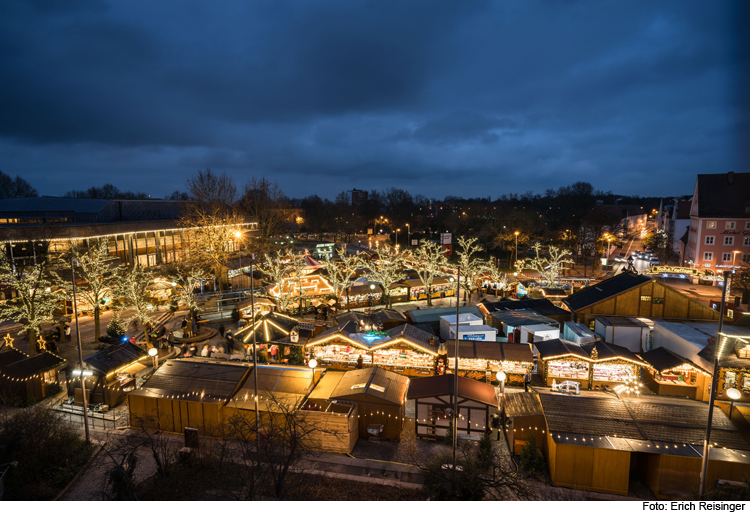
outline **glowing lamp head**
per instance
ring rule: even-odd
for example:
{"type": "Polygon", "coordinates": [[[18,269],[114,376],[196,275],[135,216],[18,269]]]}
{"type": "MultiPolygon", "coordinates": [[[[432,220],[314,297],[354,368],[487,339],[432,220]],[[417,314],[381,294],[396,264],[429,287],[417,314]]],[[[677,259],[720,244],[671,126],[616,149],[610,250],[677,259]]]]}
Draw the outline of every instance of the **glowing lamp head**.
{"type": "Polygon", "coordinates": [[[742,395],[741,392],[736,388],[731,388],[726,391],[726,395],[730,398],[734,400],[740,399],[742,395]]]}
{"type": "Polygon", "coordinates": [[[152,347],[148,351],[148,355],[152,357],[155,357],[158,353],[157,349],[152,347]]]}
{"type": "Polygon", "coordinates": [[[313,358],[309,360],[308,365],[311,368],[315,368],[317,365],[317,360],[313,358]]]}
{"type": "Polygon", "coordinates": [[[503,371],[499,371],[496,375],[497,380],[501,382],[503,382],[505,381],[507,377],[505,373],[503,371]]]}
{"type": "Polygon", "coordinates": [[[240,238],[242,237],[242,232],[238,231],[235,231],[234,234],[235,237],[239,239],[240,238]]]}

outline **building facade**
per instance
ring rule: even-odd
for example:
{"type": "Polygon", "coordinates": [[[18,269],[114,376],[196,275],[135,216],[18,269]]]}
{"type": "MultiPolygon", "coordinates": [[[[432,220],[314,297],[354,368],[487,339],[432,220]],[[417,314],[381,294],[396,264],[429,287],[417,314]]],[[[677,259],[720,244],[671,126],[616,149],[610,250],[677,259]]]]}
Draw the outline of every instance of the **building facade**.
{"type": "Polygon", "coordinates": [[[690,215],[690,225],[688,239],[682,259],[686,266],[716,271],[738,268],[742,262],[750,263],[750,173],[738,173],[731,172],[724,174],[704,174],[697,177],[690,215]]]}

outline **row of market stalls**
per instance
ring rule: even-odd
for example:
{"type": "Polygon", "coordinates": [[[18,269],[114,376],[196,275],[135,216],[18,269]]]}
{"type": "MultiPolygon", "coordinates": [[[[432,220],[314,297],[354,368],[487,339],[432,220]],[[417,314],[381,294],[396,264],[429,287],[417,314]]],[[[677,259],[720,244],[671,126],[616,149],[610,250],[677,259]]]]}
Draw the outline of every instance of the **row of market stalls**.
{"type": "Polygon", "coordinates": [[[32,357],[13,347],[13,339],[9,334],[4,337],[5,341],[0,350],[0,395],[21,398],[31,398],[38,401],[48,396],[48,388],[58,382],[57,374],[59,369],[66,364],[66,360],[56,354],[43,350],[32,357]]]}

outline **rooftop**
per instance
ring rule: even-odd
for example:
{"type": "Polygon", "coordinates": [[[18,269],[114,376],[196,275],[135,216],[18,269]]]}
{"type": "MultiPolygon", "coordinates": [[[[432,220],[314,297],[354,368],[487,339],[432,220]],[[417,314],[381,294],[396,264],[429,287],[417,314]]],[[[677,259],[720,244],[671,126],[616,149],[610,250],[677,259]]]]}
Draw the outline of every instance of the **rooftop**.
{"type": "Polygon", "coordinates": [[[562,301],[571,311],[575,312],[637,287],[642,284],[649,282],[652,278],[627,272],[623,272],[615,276],[583,289],[576,293],[572,294],[562,301]]]}
{"type": "MultiPolygon", "coordinates": [[[[407,399],[414,399],[450,395],[454,394],[455,375],[449,374],[436,376],[420,377],[412,380],[409,386],[407,399]]],[[[465,377],[458,376],[458,392],[459,398],[464,398],[483,403],[494,407],[498,407],[498,399],[495,387],[489,384],[465,377]]]]}

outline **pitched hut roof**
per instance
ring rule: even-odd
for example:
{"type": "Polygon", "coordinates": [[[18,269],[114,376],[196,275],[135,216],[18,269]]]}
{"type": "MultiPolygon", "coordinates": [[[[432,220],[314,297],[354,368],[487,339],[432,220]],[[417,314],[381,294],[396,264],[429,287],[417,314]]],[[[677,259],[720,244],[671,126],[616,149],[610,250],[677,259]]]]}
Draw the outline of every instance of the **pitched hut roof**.
{"type": "MultiPolygon", "coordinates": [[[[451,395],[454,393],[454,385],[455,375],[451,374],[416,378],[410,382],[407,399],[413,399],[451,395]]],[[[492,406],[498,406],[498,399],[495,386],[465,377],[458,376],[458,394],[459,398],[465,398],[486,404],[492,406]]]]}
{"type": "Polygon", "coordinates": [[[615,276],[583,289],[565,298],[563,302],[571,311],[575,312],[637,287],[652,280],[649,277],[628,272],[623,272],[615,276]]]}
{"type": "Polygon", "coordinates": [[[107,374],[117,370],[134,362],[147,358],[148,356],[145,350],[136,345],[127,341],[115,344],[103,349],[92,355],[84,359],[84,363],[102,373],[107,374]]]}
{"type": "Polygon", "coordinates": [[[401,405],[405,399],[409,384],[409,378],[377,367],[369,368],[345,372],[331,394],[330,399],[357,400],[363,394],[389,404],[401,405]]]}

